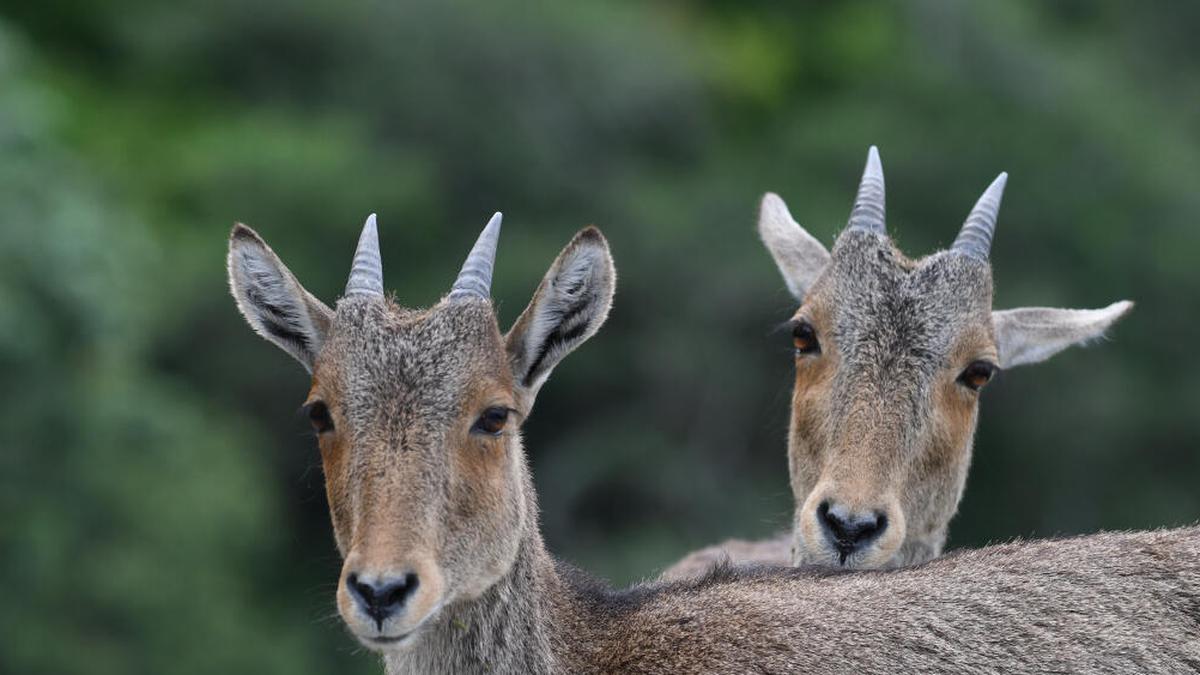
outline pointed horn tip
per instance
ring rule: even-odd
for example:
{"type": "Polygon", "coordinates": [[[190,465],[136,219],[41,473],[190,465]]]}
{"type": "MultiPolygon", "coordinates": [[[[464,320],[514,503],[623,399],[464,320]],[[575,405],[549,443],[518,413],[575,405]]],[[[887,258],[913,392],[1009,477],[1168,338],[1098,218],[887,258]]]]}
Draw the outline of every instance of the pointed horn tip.
{"type": "MultiPolygon", "coordinates": [[[[881,160],[876,146],[871,145],[869,149],[866,163],[864,167],[859,189],[859,197],[862,198],[864,189],[869,185],[876,183],[881,190],[885,183],[881,160]]],[[[882,201],[884,195],[880,194],[878,198],[882,201]]]]}
{"type": "Polygon", "coordinates": [[[995,202],[992,208],[998,209],[1006,186],[1008,176],[1007,172],[1001,172],[989,185],[977,201],[976,207],[971,211],[974,213],[989,200],[995,202]]]}
{"type": "Polygon", "coordinates": [[[384,297],[382,273],[382,263],[380,254],[376,220],[376,214],[372,213],[367,217],[359,237],[344,297],[359,295],[374,297],[384,297]]]}
{"type": "Polygon", "coordinates": [[[878,177],[882,182],[883,176],[881,160],[877,146],[873,145],[869,147],[866,167],[864,171],[864,176],[870,174],[878,177]]]}

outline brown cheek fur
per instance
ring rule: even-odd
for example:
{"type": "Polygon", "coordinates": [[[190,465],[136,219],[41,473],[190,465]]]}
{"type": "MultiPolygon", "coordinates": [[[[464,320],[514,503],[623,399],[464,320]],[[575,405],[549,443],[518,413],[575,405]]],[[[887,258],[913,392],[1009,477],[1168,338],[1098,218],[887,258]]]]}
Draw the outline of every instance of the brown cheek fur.
{"type": "Polygon", "coordinates": [[[957,382],[962,369],[972,362],[980,358],[995,360],[995,349],[988,333],[984,329],[966,332],[948,358],[951,365],[939,385],[934,387],[932,404],[933,418],[933,441],[924,462],[930,471],[939,471],[948,465],[960,464],[966,458],[968,441],[975,427],[980,392],[973,392],[957,382]]]}
{"type": "Polygon", "coordinates": [[[827,441],[825,420],[829,418],[828,404],[832,383],[836,373],[837,357],[836,346],[821,331],[824,313],[815,307],[807,318],[815,326],[822,351],[818,355],[798,356],[796,360],[792,404],[791,434],[793,442],[789,444],[789,464],[793,493],[798,496],[807,494],[815,485],[822,469],[827,441]]]}
{"type": "Polygon", "coordinates": [[[827,403],[829,399],[828,391],[835,371],[830,359],[823,354],[812,360],[798,364],[792,401],[792,435],[795,442],[791,444],[791,456],[793,487],[800,494],[812,488],[819,476],[827,446],[824,421],[828,418],[827,403]]]}
{"type": "Polygon", "coordinates": [[[489,382],[483,377],[473,379],[486,382],[465,397],[461,414],[463,421],[455,435],[451,457],[454,469],[450,473],[457,497],[453,507],[461,516],[474,517],[497,513],[502,509],[508,489],[507,458],[508,439],[517,431],[517,413],[510,413],[503,432],[497,436],[470,432],[479,414],[489,407],[495,405],[515,407],[511,375],[497,382],[489,382]]]}
{"type": "Polygon", "coordinates": [[[330,434],[324,434],[319,443],[321,450],[323,471],[325,476],[326,494],[337,543],[345,555],[345,549],[352,536],[350,525],[352,521],[348,504],[345,474],[345,448],[337,431],[330,434]]]}
{"type": "Polygon", "coordinates": [[[336,541],[344,556],[348,551],[347,547],[352,537],[351,518],[346,477],[347,454],[345,421],[338,419],[335,411],[338,397],[334,391],[322,392],[319,380],[314,375],[307,400],[319,399],[325,402],[334,417],[334,430],[317,436],[324,476],[327,501],[330,511],[336,541]]]}
{"type": "Polygon", "coordinates": [[[926,475],[941,473],[965,460],[967,439],[973,431],[977,409],[977,396],[956,382],[956,375],[934,388],[932,407],[932,436],[929,448],[921,457],[920,471],[926,475]]]}
{"type": "Polygon", "coordinates": [[[507,455],[506,440],[512,432],[512,419],[503,433],[496,437],[463,431],[454,445],[455,449],[451,454],[453,469],[451,474],[456,496],[454,507],[460,516],[475,517],[482,513],[493,512],[502,505],[507,486],[507,475],[504,470],[507,455]]]}
{"type": "Polygon", "coordinates": [[[480,413],[491,405],[513,405],[513,389],[508,380],[479,387],[465,398],[458,428],[452,433],[447,450],[450,464],[447,507],[451,517],[446,521],[450,531],[442,552],[444,570],[449,578],[471,579],[473,583],[465,583],[458,590],[468,597],[479,593],[512,563],[515,549],[507,545],[512,531],[520,526],[513,471],[515,465],[511,453],[519,427],[516,413],[511,413],[503,432],[497,436],[470,432],[471,428],[480,413]],[[463,542],[471,541],[471,547],[463,548],[463,542]]]}
{"type": "Polygon", "coordinates": [[[961,368],[977,358],[994,352],[989,336],[981,331],[966,334],[951,355],[949,361],[952,365],[933,389],[932,411],[929,444],[912,467],[908,480],[910,486],[905,494],[939,494],[941,498],[929,499],[924,506],[926,513],[913,513],[912,525],[920,527],[920,523],[941,523],[956,510],[964,485],[970,458],[969,442],[977,421],[979,393],[970,391],[957,381],[961,368]],[[914,489],[921,484],[926,489],[914,489]]]}
{"type": "Polygon", "coordinates": [[[450,454],[455,462],[455,471],[451,471],[456,483],[473,486],[466,494],[467,500],[481,502],[473,505],[483,509],[495,505],[489,495],[497,495],[503,492],[506,475],[504,471],[506,450],[505,440],[516,431],[516,413],[509,413],[509,418],[499,436],[489,436],[485,434],[472,434],[471,430],[480,414],[492,406],[515,407],[510,377],[503,381],[476,388],[464,398],[461,414],[463,421],[456,435],[455,452],[450,454]]]}

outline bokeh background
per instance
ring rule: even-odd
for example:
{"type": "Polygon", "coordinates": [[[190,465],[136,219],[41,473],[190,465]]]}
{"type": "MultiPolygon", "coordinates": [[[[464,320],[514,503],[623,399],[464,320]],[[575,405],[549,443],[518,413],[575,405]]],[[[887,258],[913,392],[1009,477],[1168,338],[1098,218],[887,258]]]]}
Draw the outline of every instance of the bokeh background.
{"type": "Polygon", "coordinates": [[[346,636],[334,615],[333,590],[340,562],[332,542],[316,448],[298,411],[308,383],[302,369],[243,325],[225,288],[225,238],[235,219],[257,227],[311,291],[330,302],[341,292],[363,217],[379,212],[387,284],[407,305],[430,305],[446,290],[476,233],[494,209],[507,214],[493,292],[504,327],[520,312],[555,253],[581,225],[596,223],[609,235],[621,277],[614,310],[604,330],[558,368],[525,428],[549,544],[560,555],[619,584],[650,576],[688,550],[732,535],[763,536],[787,526],[791,505],[784,450],[791,363],[788,337],[772,331],[794,307],[752,227],[760,194],[778,190],[803,224],[829,244],[846,219],[868,144],[880,145],[889,184],[889,230],[910,255],[948,245],[973,201],[1000,169],[1012,174],[993,253],[998,305],[1098,306],[1131,297],[1139,306],[1103,343],[1005,374],[985,392],[973,472],[949,542],[954,548],[1022,537],[1189,523],[1200,518],[1200,431],[1195,346],[1200,340],[1200,51],[1194,42],[1200,4],[1185,2],[806,3],[243,0],[0,2],[0,383],[0,671],[11,673],[374,673],[379,665],[346,636]]]}

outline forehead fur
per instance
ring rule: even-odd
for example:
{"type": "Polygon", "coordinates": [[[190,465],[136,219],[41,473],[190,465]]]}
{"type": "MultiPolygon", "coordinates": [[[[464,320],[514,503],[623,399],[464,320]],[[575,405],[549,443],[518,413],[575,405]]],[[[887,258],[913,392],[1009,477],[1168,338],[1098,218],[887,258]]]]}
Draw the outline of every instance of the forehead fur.
{"type": "Polygon", "coordinates": [[[318,362],[323,382],[333,377],[342,393],[342,403],[348,414],[358,417],[370,414],[402,416],[414,410],[445,417],[453,415],[465,389],[472,380],[487,380],[503,385],[511,380],[500,334],[489,303],[481,300],[463,300],[441,303],[427,310],[409,310],[383,300],[352,297],[339,300],[331,336],[318,362]]]}
{"type": "Polygon", "coordinates": [[[992,290],[990,267],[986,263],[944,251],[916,261],[907,259],[886,237],[866,232],[848,231],[839,238],[832,252],[831,262],[814,291],[814,301],[824,305],[822,311],[833,319],[833,334],[843,359],[849,368],[884,368],[892,370],[905,364],[931,369],[941,366],[954,346],[955,339],[969,329],[983,327],[989,331],[992,290]],[[821,298],[836,300],[826,304],[821,298]]]}

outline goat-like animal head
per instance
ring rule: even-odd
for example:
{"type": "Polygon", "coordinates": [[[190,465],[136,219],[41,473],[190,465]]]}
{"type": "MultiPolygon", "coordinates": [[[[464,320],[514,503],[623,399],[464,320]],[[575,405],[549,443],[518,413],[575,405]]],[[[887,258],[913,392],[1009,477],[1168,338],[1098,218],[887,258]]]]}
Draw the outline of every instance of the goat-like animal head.
{"type": "Polygon", "coordinates": [[[885,232],[883,175],[877,151],[872,146],[850,221],[830,252],[793,220],[782,200],[772,193],[763,197],[759,233],[800,305],[791,322],[795,351],[795,376],[789,444],[790,479],[795,498],[793,562],[873,569],[915,563],[938,555],[964,489],[981,391],[998,369],[1041,361],[1070,346],[1094,339],[1133,306],[1125,300],[1096,311],[1036,308],[992,311],[992,279],[988,256],[1006,176],[1002,173],[979,199],[951,248],[914,261],[899,253],[885,232]]]}
{"type": "Polygon", "coordinates": [[[238,224],[231,234],[228,261],[230,285],[240,310],[254,330],[292,355],[313,375],[305,409],[318,436],[336,542],[344,561],[337,591],[338,611],[354,635],[372,650],[400,650],[447,605],[480,596],[512,567],[524,534],[537,523],[519,430],[540,388],[557,362],[597,331],[609,309],[616,279],[606,241],[595,227],[581,230],[551,266],[528,307],[506,336],[500,333],[488,295],[500,224],[498,213],[483,231],[449,294],[429,310],[406,310],[385,297],[374,216],[365,225],[344,296],[332,310],[307,292],[254,230],[238,224]]]}

